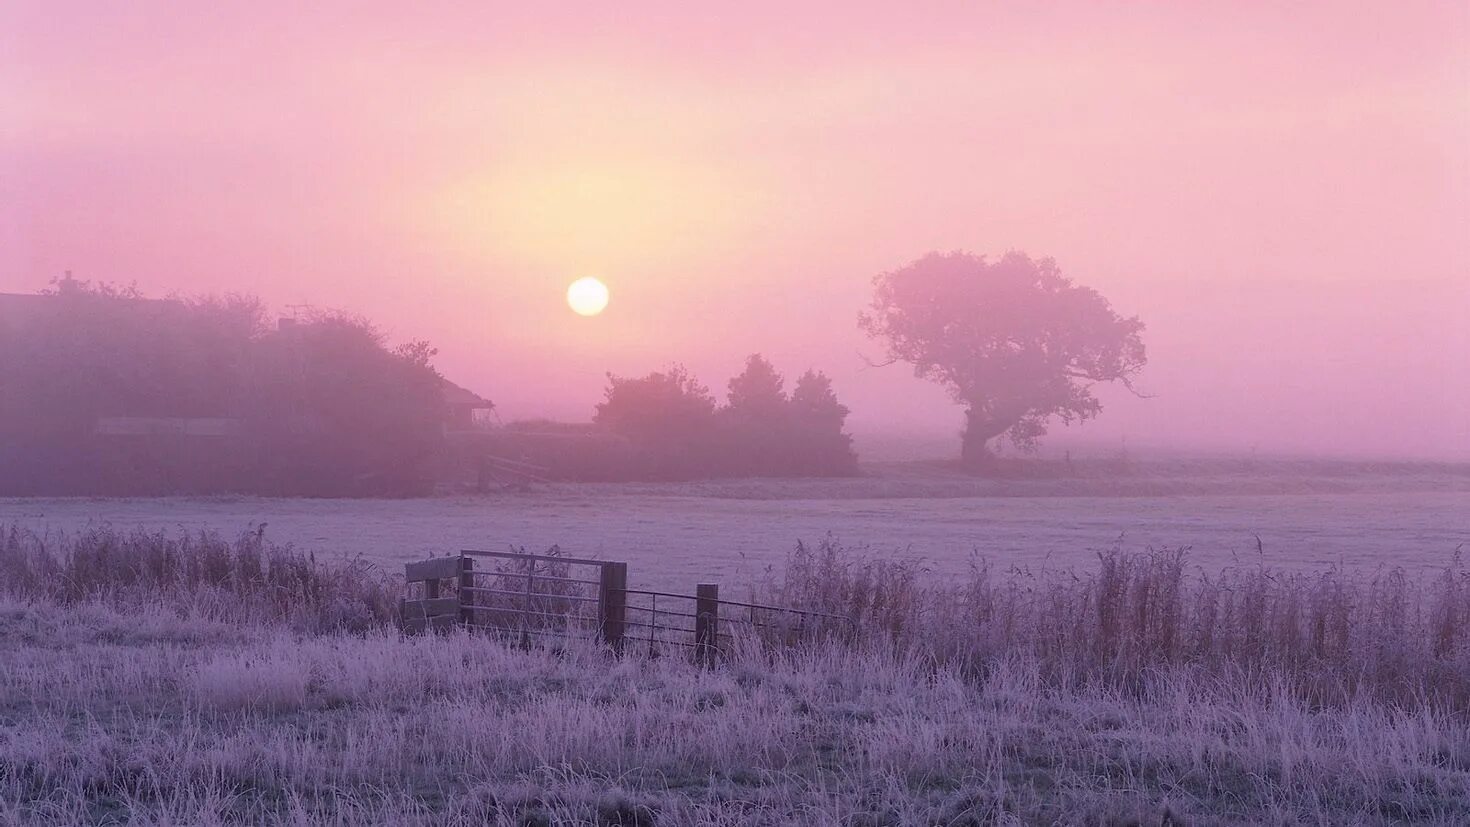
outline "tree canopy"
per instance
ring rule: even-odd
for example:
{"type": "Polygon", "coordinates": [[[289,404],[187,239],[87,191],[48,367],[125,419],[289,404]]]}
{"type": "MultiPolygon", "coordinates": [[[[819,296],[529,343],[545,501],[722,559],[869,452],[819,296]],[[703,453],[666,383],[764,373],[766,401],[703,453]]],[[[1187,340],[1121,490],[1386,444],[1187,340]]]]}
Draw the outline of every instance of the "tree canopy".
{"type": "Polygon", "coordinates": [[[858,319],[861,329],[884,342],[891,360],[912,363],[916,376],[942,384],[967,411],[961,458],[971,465],[985,462],[991,455],[987,443],[1003,435],[1022,450],[1033,450],[1053,417],[1067,423],[1093,418],[1102,408],[1092,389],[1100,382],[1119,381],[1128,386],[1147,361],[1140,319],[1120,316],[1102,295],[1065,277],[1051,258],[1033,259],[1022,252],[1011,252],[995,261],[966,252],[931,253],[903,267],[875,277],[873,303],[858,319]]]}
{"type": "Polygon", "coordinates": [[[787,398],[783,388],[784,379],[769,361],[759,354],[753,354],[747,358],[745,369],[742,373],[732,378],[728,383],[727,408],[733,415],[759,420],[780,416],[787,403],[787,398]]]}
{"type": "Polygon", "coordinates": [[[716,404],[707,387],[703,385],[682,366],[675,364],[663,371],[656,371],[642,377],[617,377],[610,373],[604,401],[595,406],[594,422],[615,432],[636,438],[685,439],[705,431],[713,416],[716,404]]]}
{"type": "Polygon", "coordinates": [[[430,363],[434,348],[417,341],[392,350],[369,321],[337,313],[315,313],[283,327],[267,326],[263,305],[248,297],[146,299],[134,289],[67,279],[45,296],[21,297],[28,307],[24,331],[0,323],[0,491],[76,493],[192,493],[226,491],[316,495],[421,493],[430,489],[445,416],[442,379],[430,363]],[[103,418],[230,419],[239,427],[232,437],[179,440],[99,438],[94,427],[103,418]]]}
{"type": "Polygon", "coordinates": [[[605,400],[596,407],[595,424],[629,440],[630,452],[623,459],[621,473],[637,477],[672,478],[755,475],[844,475],[856,472],[856,458],[844,428],[848,409],[838,401],[826,376],[809,370],[800,378],[789,398],[784,389],[784,378],[765,357],[755,353],[746,359],[744,370],[728,382],[727,404],[718,406],[706,387],[679,365],[632,379],[610,375],[605,400]]]}

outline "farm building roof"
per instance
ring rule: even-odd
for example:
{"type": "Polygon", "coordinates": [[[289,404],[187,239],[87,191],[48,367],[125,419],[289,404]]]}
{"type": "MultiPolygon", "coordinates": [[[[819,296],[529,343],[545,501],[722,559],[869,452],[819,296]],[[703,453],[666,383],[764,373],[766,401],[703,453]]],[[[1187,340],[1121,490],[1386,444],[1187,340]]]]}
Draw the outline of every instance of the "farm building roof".
{"type": "Polygon", "coordinates": [[[445,404],[454,407],[460,407],[472,409],[494,409],[494,403],[462,387],[447,379],[441,379],[445,404]]]}

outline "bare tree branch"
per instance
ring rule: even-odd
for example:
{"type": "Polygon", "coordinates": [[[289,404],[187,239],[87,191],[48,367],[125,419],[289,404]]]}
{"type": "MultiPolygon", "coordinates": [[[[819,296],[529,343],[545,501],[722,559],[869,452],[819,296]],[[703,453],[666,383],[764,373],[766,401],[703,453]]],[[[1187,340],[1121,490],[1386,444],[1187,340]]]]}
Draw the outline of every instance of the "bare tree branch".
{"type": "Polygon", "coordinates": [[[898,358],[890,358],[882,363],[875,362],[867,357],[859,351],[856,355],[870,368],[879,368],[889,366],[898,362],[898,358]]]}
{"type": "Polygon", "coordinates": [[[1142,392],[1137,389],[1129,376],[1122,376],[1118,379],[1124,387],[1133,395],[1138,398],[1145,399],[1149,399],[1156,398],[1156,395],[1142,392]]]}

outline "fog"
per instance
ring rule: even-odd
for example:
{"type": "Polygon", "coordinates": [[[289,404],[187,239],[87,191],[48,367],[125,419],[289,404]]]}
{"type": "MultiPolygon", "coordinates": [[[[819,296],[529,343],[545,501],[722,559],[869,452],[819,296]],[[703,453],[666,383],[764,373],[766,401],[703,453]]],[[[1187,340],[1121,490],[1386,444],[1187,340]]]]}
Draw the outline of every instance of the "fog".
{"type": "Polygon", "coordinates": [[[341,308],[377,320],[395,339],[429,338],[445,375],[497,402],[500,417],[587,420],[610,372],[635,375],[680,361],[716,390],[756,351],[792,377],[813,365],[832,377],[859,446],[877,456],[955,451],[961,408],[901,365],[871,367],[883,351],[856,329],[874,277],[936,249],[1053,256],[1067,274],[1146,322],[1150,363],[1137,382],[1147,398],[1107,391],[1103,415],[1084,427],[1053,432],[1051,450],[1161,450],[1470,459],[1470,10],[1461,4],[1244,10],[1235,5],[1094,11],[1089,3],[1028,12],[959,4],[922,13],[764,6],[734,17],[678,5],[539,14],[508,7],[453,14],[355,4],[305,11],[292,4],[258,4],[240,13],[142,3],[100,11],[20,1],[0,8],[0,292],[34,292],[69,269],[80,278],[137,284],[145,294],[253,292],[283,315],[302,305],[341,308]],[[563,301],[566,284],[590,274],[609,284],[612,304],[597,318],[574,316],[563,301]]]}

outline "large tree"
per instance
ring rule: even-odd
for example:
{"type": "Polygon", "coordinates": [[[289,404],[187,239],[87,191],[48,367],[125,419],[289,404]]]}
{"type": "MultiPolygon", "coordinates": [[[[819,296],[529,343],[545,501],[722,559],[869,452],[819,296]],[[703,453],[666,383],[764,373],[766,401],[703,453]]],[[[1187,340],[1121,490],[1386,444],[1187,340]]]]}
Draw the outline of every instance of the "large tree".
{"type": "Polygon", "coordinates": [[[873,303],[859,318],[861,329],[885,342],[890,360],[911,362],[917,376],[941,383],[966,410],[961,456],[966,465],[981,465],[991,457],[988,442],[1004,435],[1022,450],[1032,450],[1053,416],[1067,423],[1089,419],[1102,409],[1092,389],[1100,382],[1119,381],[1128,386],[1147,361],[1141,334],[1145,325],[1136,317],[1120,317],[1102,295],[1065,277],[1051,258],[1035,259],[1016,251],[994,261],[962,251],[945,254],[931,253],[899,269],[876,276],[873,303]]]}

